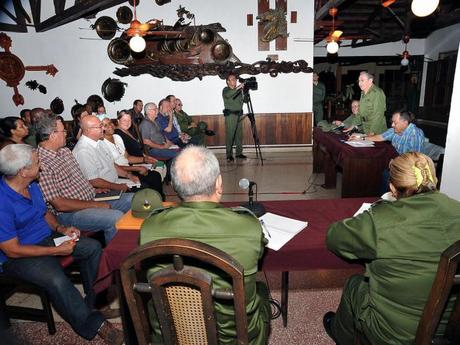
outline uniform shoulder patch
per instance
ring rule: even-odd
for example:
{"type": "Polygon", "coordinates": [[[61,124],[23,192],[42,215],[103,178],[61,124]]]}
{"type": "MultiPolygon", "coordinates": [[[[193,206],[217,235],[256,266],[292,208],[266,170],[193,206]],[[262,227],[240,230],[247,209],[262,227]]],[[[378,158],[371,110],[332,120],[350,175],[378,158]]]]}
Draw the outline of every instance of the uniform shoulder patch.
{"type": "Polygon", "coordinates": [[[147,217],[145,218],[148,218],[154,215],[156,215],[162,213],[164,211],[166,211],[172,208],[173,207],[169,206],[167,207],[163,207],[157,208],[151,211],[147,217]]]}

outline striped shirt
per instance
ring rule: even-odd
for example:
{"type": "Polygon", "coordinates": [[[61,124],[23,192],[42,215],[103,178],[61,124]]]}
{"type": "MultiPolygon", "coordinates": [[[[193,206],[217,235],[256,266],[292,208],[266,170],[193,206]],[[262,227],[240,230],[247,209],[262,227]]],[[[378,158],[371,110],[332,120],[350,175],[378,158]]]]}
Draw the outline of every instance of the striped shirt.
{"type": "Polygon", "coordinates": [[[396,133],[392,127],[381,134],[384,140],[390,141],[396,150],[400,155],[407,152],[423,152],[425,138],[422,130],[411,123],[403,132],[399,134],[396,133]]]}
{"type": "Polygon", "coordinates": [[[76,160],[69,149],[65,147],[61,148],[57,152],[38,146],[38,152],[40,163],[40,171],[39,184],[49,208],[55,215],[57,212],[48,201],[59,198],[82,200],[93,200],[95,195],[95,190],[89,182],[84,176],[76,160]]]}

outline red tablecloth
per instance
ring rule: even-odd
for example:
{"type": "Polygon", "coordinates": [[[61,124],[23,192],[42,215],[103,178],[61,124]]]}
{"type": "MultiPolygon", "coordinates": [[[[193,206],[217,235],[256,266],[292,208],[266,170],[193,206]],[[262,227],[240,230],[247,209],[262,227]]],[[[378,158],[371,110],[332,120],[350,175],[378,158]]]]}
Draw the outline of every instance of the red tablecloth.
{"type": "Polygon", "coordinates": [[[313,132],[314,140],[323,145],[330,154],[337,158],[340,163],[345,157],[356,158],[366,158],[371,157],[374,159],[381,159],[387,162],[397,156],[397,152],[391,144],[387,142],[375,142],[375,147],[367,148],[355,148],[341,141],[347,139],[347,136],[343,134],[338,134],[330,132],[324,132],[316,126],[313,132]]]}
{"type": "MultiPolygon", "coordinates": [[[[362,203],[375,201],[375,198],[351,198],[347,199],[315,200],[281,201],[263,201],[266,211],[308,222],[308,226],[278,251],[268,249],[258,268],[269,271],[300,271],[304,270],[353,268],[354,264],[344,261],[328,251],[325,245],[325,238],[328,226],[337,221],[352,216],[362,203]]],[[[97,292],[101,291],[111,283],[111,273],[119,268],[122,262],[134,248],[138,246],[139,233],[133,230],[125,231],[120,229],[114,238],[105,249],[102,257],[97,281],[95,287],[97,292]]],[[[238,203],[225,203],[226,206],[238,205],[238,203]]]]}

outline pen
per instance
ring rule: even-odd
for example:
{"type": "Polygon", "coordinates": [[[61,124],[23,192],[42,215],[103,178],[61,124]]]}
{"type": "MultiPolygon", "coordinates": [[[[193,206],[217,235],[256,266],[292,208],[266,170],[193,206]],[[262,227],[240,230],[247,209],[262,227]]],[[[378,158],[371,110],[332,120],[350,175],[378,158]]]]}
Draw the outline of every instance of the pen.
{"type": "Polygon", "coordinates": [[[270,239],[271,237],[271,236],[266,226],[264,221],[262,220],[264,219],[260,219],[260,224],[261,222],[262,227],[265,231],[267,234],[270,239]]]}

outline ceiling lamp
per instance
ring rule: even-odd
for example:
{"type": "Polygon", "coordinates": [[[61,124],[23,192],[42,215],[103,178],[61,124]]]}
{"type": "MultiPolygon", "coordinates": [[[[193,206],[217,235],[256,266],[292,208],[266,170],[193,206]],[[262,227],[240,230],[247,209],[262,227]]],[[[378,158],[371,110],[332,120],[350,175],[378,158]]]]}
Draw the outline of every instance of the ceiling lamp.
{"type": "Polygon", "coordinates": [[[143,30],[143,25],[137,19],[136,7],[137,1],[134,1],[134,20],[130,23],[130,27],[127,31],[127,36],[132,38],[129,41],[129,45],[132,51],[139,53],[143,51],[146,47],[146,42],[144,38],[145,30],[143,30]]]}
{"type": "Polygon", "coordinates": [[[412,11],[416,16],[420,17],[424,17],[429,15],[435,11],[439,4],[439,0],[413,0],[411,6],[412,11]]]}
{"type": "Polygon", "coordinates": [[[332,41],[328,43],[326,47],[328,53],[331,54],[336,54],[338,52],[339,46],[337,42],[333,41],[332,41]]]}

